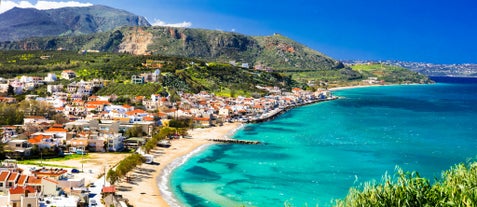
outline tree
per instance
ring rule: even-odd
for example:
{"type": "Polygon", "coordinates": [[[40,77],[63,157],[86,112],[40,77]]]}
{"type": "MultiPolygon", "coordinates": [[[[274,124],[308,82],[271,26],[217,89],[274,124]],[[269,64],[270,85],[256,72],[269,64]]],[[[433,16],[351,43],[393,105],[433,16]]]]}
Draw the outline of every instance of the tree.
{"type": "Polygon", "coordinates": [[[58,113],[54,115],[53,114],[52,119],[56,121],[54,122],[58,124],[63,124],[68,122],[69,121],[67,117],[64,114],[58,113]]]}
{"type": "Polygon", "coordinates": [[[106,177],[111,184],[114,185],[119,179],[120,178],[118,174],[115,170],[111,169],[109,169],[107,173],[107,176],[106,177]]]}
{"type": "Polygon", "coordinates": [[[146,134],[143,130],[141,126],[137,125],[134,125],[133,127],[126,130],[125,135],[127,137],[137,137],[144,136],[146,134]]]}
{"type": "Polygon", "coordinates": [[[14,87],[9,84],[8,86],[7,93],[8,96],[12,96],[15,95],[14,88],[14,87]]]}

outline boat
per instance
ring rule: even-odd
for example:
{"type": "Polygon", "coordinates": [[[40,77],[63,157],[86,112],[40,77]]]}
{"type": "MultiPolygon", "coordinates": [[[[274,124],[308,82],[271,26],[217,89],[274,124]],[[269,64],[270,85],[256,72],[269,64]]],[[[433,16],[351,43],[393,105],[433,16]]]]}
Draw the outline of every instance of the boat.
{"type": "Polygon", "coordinates": [[[171,146],[171,142],[167,140],[162,140],[157,142],[157,146],[167,148],[171,146]]]}

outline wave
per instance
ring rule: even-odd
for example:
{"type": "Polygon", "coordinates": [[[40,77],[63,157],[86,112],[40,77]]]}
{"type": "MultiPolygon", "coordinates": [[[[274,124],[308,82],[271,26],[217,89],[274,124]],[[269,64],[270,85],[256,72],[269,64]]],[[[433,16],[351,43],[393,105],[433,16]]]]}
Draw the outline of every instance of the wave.
{"type": "Polygon", "coordinates": [[[212,144],[207,144],[199,147],[186,155],[183,156],[176,159],[166,166],[164,168],[162,172],[159,176],[158,179],[158,183],[157,183],[164,200],[172,207],[180,207],[182,206],[180,202],[175,198],[174,194],[171,189],[169,183],[170,177],[173,171],[178,167],[182,165],[187,162],[190,158],[201,152],[211,145],[212,144]]]}

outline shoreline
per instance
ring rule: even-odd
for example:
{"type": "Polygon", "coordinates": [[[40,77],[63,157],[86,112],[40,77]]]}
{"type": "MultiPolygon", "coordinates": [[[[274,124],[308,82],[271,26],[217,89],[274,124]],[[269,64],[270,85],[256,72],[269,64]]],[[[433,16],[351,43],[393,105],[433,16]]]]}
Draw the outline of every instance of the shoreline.
{"type": "Polygon", "coordinates": [[[127,175],[131,177],[131,182],[122,181],[117,184],[117,194],[121,195],[128,200],[128,203],[134,206],[181,206],[175,197],[169,186],[169,179],[172,172],[178,167],[187,161],[191,157],[204,150],[211,145],[217,143],[209,140],[210,138],[223,139],[230,137],[244,125],[241,123],[228,123],[223,126],[210,128],[189,130],[190,139],[184,138],[176,140],[171,140],[171,147],[167,148],[156,147],[151,153],[154,157],[154,164],[145,164],[145,162],[127,175]]]}
{"type": "MultiPolygon", "coordinates": [[[[177,201],[169,185],[170,176],[175,169],[183,164],[192,157],[217,142],[212,141],[209,139],[227,139],[232,136],[245,125],[242,123],[235,122],[233,123],[228,123],[223,126],[201,129],[194,129],[187,131],[192,138],[188,139],[184,138],[176,140],[171,140],[172,146],[169,148],[163,148],[157,147],[150,153],[154,155],[154,162],[160,164],[153,165],[144,163],[133,171],[131,176],[139,175],[141,178],[136,182],[129,183],[121,182],[117,185],[118,193],[128,200],[130,205],[137,206],[170,206],[172,207],[181,206],[181,203],[177,201]],[[145,171],[150,173],[145,176],[141,176],[145,171]]],[[[338,97],[322,100],[314,100],[314,101],[286,107],[267,117],[255,120],[249,123],[256,123],[269,121],[293,108],[338,99],[338,97]]],[[[334,91],[358,88],[384,86],[403,85],[401,84],[390,84],[388,85],[360,85],[330,88],[329,91],[334,91]]]]}

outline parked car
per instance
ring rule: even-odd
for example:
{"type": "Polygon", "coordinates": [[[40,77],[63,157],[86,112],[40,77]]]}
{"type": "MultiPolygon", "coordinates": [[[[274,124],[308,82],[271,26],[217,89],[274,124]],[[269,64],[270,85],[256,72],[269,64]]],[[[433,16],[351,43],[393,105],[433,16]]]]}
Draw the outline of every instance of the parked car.
{"type": "Polygon", "coordinates": [[[77,169],[73,169],[72,168],[71,173],[78,173],[81,172],[77,169]]]}
{"type": "Polygon", "coordinates": [[[96,206],[97,204],[96,200],[90,200],[91,207],[92,206],[96,206]]]}

